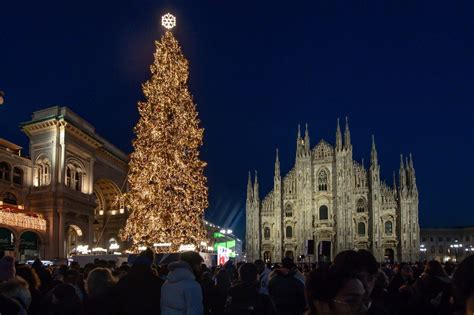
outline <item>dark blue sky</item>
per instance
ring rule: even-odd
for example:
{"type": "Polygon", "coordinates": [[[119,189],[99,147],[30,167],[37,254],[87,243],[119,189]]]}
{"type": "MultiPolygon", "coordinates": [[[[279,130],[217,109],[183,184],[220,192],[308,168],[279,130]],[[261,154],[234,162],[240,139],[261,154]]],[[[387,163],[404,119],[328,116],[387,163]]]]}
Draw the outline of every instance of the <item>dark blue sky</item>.
{"type": "Polygon", "coordinates": [[[422,227],[474,225],[473,121],[474,117],[473,5],[471,1],[309,1],[305,3],[257,1],[64,1],[57,3],[46,1],[5,1],[0,10],[0,90],[5,90],[7,104],[0,107],[0,136],[27,147],[27,138],[19,131],[18,124],[29,119],[31,112],[51,105],[66,105],[93,124],[99,133],[128,153],[131,149],[132,129],[138,118],[136,102],[143,98],[140,85],[148,78],[155,40],[161,37],[160,16],[169,10],[177,16],[178,26],[174,31],[191,66],[190,85],[206,132],[202,156],[208,163],[207,173],[210,189],[210,208],[206,215],[211,220],[243,233],[247,170],[259,170],[262,197],[272,188],[275,148],[280,147],[283,174],[294,164],[297,123],[309,123],[312,146],[322,138],[334,144],[336,118],[349,115],[355,159],[370,158],[371,133],[375,134],[383,178],[391,182],[392,170],[398,170],[400,153],[413,153],[420,194],[420,222],[422,227]]]}

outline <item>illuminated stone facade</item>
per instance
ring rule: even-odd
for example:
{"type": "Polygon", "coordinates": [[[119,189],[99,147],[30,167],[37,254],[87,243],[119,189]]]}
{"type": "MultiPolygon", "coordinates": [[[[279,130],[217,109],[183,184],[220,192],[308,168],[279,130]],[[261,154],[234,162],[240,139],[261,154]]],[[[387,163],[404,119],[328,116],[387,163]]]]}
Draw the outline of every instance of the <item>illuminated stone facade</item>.
{"type": "Polygon", "coordinates": [[[96,133],[93,126],[66,107],[53,107],[34,112],[30,121],[21,124],[22,131],[29,137],[29,157],[21,156],[21,148],[5,140],[0,140],[0,211],[14,215],[26,215],[45,220],[46,229],[37,228],[25,228],[24,224],[11,225],[0,221],[0,246],[8,247],[6,234],[11,233],[13,243],[7,249],[23,260],[38,255],[43,258],[64,258],[79,245],[109,248],[111,243],[121,244],[117,231],[123,226],[126,218],[126,212],[119,197],[127,188],[125,181],[128,168],[128,156],[96,133]],[[37,238],[36,255],[34,248],[31,234],[37,238]],[[25,233],[29,232],[29,240],[21,238],[25,233]]]}
{"type": "Polygon", "coordinates": [[[315,241],[313,259],[330,260],[340,251],[350,249],[369,249],[379,261],[387,260],[398,261],[416,261],[419,255],[418,193],[414,168],[411,156],[405,162],[401,156],[399,175],[399,184],[395,184],[395,172],[393,185],[388,185],[380,179],[380,168],[374,139],[372,139],[371,160],[368,169],[361,163],[354,161],[349,127],[346,119],[346,127],[343,135],[337,122],[335,147],[322,139],[314,148],[310,148],[310,139],[307,128],[303,138],[298,130],[296,143],[296,163],[286,176],[281,177],[278,153],[276,158],[273,190],[260,201],[257,174],[253,184],[250,175],[247,190],[246,215],[246,253],[249,260],[260,259],[279,261],[286,256],[298,256],[306,253],[307,240],[315,241]]]}

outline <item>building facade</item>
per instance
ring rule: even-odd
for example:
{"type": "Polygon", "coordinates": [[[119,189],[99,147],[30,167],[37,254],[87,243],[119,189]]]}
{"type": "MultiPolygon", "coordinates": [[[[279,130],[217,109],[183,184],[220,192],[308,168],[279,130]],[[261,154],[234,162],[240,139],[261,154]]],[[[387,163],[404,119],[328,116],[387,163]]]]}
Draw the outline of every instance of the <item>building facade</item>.
{"type": "Polygon", "coordinates": [[[29,157],[22,156],[20,147],[5,140],[0,140],[0,250],[6,251],[22,260],[38,256],[45,259],[65,258],[80,245],[106,248],[116,248],[122,246],[117,232],[125,224],[126,212],[121,199],[122,192],[126,190],[126,177],[128,170],[128,156],[95,132],[93,126],[66,107],[53,107],[34,112],[30,121],[21,124],[22,131],[29,137],[29,157]]]}
{"type": "Polygon", "coordinates": [[[463,227],[461,228],[443,228],[421,229],[420,236],[421,236],[420,251],[421,259],[426,260],[436,260],[441,262],[452,261],[461,261],[466,257],[474,254],[474,227],[463,227]]]}
{"type": "Polygon", "coordinates": [[[313,149],[310,145],[310,139],[307,127],[303,138],[298,127],[296,143],[296,158],[294,166],[283,178],[280,173],[280,164],[277,150],[274,172],[274,188],[261,200],[259,194],[259,185],[256,173],[253,184],[250,173],[247,188],[246,213],[246,253],[248,260],[263,259],[267,261],[279,261],[286,256],[294,257],[309,253],[317,260],[332,260],[339,251],[350,249],[369,249],[379,261],[387,260],[396,261],[414,261],[419,259],[418,191],[416,183],[415,171],[411,154],[409,159],[400,157],[399,179],[397,186],[395,172],[393,177],[394,185],[388,185],[380,179],[380,169],[375,142],[372,136],[372,143],[370,164],[367,169],[364,164],[354,161],[349,126],[346,118],[345,131],[342,135],[338,119],[337,123],[335,147],[322,139],[313,149]]]}

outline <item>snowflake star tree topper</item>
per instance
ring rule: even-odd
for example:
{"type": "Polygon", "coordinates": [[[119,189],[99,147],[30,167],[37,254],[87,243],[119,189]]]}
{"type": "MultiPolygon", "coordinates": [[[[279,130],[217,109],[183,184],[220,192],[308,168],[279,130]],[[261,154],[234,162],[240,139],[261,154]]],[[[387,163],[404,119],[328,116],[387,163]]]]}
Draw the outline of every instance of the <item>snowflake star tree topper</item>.
{"type": "Polygon", "coordinates": [[[176,26],[176,17],[169,13],[163,15],[161,21],[162,26],[169,30],[176,26]]]}

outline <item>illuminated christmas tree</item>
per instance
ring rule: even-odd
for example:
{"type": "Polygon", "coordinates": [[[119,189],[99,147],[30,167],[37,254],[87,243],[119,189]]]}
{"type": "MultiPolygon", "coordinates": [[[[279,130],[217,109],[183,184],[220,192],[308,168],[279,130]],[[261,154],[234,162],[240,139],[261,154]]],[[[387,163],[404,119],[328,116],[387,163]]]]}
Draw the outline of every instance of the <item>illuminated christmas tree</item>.
{"type": "Polygon", "coordinates": [[[178,42],[169,30],[175,25],[175,18],[167,13],[162,19],[162,23],[167,29],[160,41],[156,41],[156,50],[151,68],[152,77],[142,87],[146,100],[138,103],[140,118],[134,130],[136,137],[133,142],[134,151],[131,155],[129,166],[129,191],[125,196],[126,203],[131,211],[121,235],[123,239],[131,241],[133,250],[143,246],[157,247],[158,251],[177,251],[180,245],[191,244],[198,246],[205,240],[205,231],[203,223],[204,210],[208,207],[207,182],[203,173],[206,163],[200,160],[199,155],[204,130],[200,128],[197,110],[187,86],[188,74],[188,62],[183,55],[178,42]],[[162,245],[171,243],[170,247],[162,245]]]}

